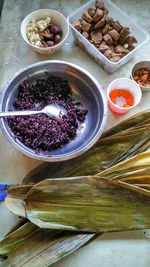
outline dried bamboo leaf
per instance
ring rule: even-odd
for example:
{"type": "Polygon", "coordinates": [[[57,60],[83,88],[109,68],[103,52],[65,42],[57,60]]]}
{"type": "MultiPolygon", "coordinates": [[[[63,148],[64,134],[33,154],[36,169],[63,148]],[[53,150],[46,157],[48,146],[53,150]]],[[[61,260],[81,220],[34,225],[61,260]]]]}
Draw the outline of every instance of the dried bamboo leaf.
{"type": "MultiPolygon", "coordinates": [[[[9,262],[15,264],[14,266],[19,267],[18,263],[16,264],[16,257],[22,260],[28,261],[22,266],[35,266],[37,267],[40,263],[39,267],[45,266],[49,266],[53,263],[59,260],[72,253],[81,247],[93,241],[93,239],[97,238],[100,234],[71,233],[66,231],[61,231],[61,234],[57,235],[59,231],[49,230],[52,231],[48,233],[49,240],[43,242],[43,235],[46,233],[42,231],[44,230],[39,228],[33,224],[28,222],[30,225],[37,229],[35,236],[35,231],[25,240],[21,235],[29,233],[24,233],[17,228],[23,224],[25,219],[23,218],[20,223],[19,221],[5,238],[0,245],[0,255],[3,251],[2,259],[6,256],[9,256],[7,263],[6,261],[6,266],[9,266],[9,262]],[[35,252],[33,251],[29,253],[29,246],[34,247],[34,243],[32,243],[33,234],[34,232],[35,244],[39,244],[38,248],[35,252]],[[53,235],[56,236],[53,243],[53,235]],[[45,248],[43,251],[44,242],[45,242],[45,248]],[[16,228],[18,234],[15,236],[16,232],[16,228]],[[14,236],[13,236],[10,233],[13,232],[14,236]],[[7,252],[5,247],[7,244],[7,252]],[[24,244],[22,247],[22,240],[24,244]],[[14,237],[14,244],[13,242],[13,238],[14,237]],[[4,248],[5,250],[5,255],[4,254],[4,248]],[[15,242],[15,237],[17,241],[15,242]],[[19,235],[20,232],[20,236],[19,235]]],[[[9,189],[9,199],[11,203],[11,197],[17,201],[17,197],[19,196],[19,202],[24,200],[26,198],[26,194],[31,187],[26,186],[20,186],[13,188],[9,189]]],[[[13,206],[13,211],[15,210],[13,206]]],[[[18,208],[17,211],[18,213],[18,208]]]]}
{"type": "Polygon", "coordinates": [[[59,231],[39,229],[39,231],[35,232],[32,236],[32,238],[28,238],[25,243],[16,249],[10,256],[6,262],[6,266],[9,267],[15,266],[20,267],[46,267],[59,260],[81,247],[91,239],[93,241],[94,234],[79,233],[66,231],[59,231]]]}
{"type": "Polygon", "coordinates": [[[116,173],[119,174],[120,171],[122,175],[124,173],[130,168],[134,168],[134,170],[139,170],[139,166],[144,169],[146,166],[150,167],[150,151],[146,151],[146,152],[141,153],[129,159],[125,160],[122,162],[115,165],[111,167],[107,170],[101,172],[96,175],[98,175],[109,178],[113,178],[112,175],[113,173],[115,177],[116,173]]]}
{"type": "Polygon", "coordinates": [[[130,129],[134,128],[138,125],[148,124],[148,123],[150,120],[150,109],[140,112],[139,113],[132,116],[124,120],[117,125],[113,127],[106,132],[105,133],[105,137],[118,133],[121,131],[130,129]]]}
{"type": "MultiPolygon", "coordinates": [[[[124,123],[122,123],[117,126],[116,126],[111,130],[106,133],[105,136],[108,136],[114,134],[118,134],[122,135],[122,137],[126,134],[126,138],[132,139],[139,136],[137,134],[141,134],[141,140],[143,135],[142,130],[144,133],[144,130],[150,129],[148,124],[150,121],[149,119],[150,111],[146,111],[139,114],[133,117],[124,123]],[[132,136],[128,131],[128,129],[132,129],[132,136]],[[136,127],[137,131],[137,133],[136,134],[134,128],[136,127]],[[120,133],[120,128],[122,131],[122,133],[120,133]]],[[[39,181],[43,179],[44,178],[51,177],[55,176],[56,173],[56,177],[60,177],[64,175],[64,177],[69,176],[69,173],[70,169],[69,169],[61,163],[62,164],[55,164],[54,169],[49,165],[52,165],[48,163],[46,164],[42,164],[40,168],[38,168],[33,172],[28,175],[24,181],[24,183],[34,182],[34,183],[39,181]],[[65,167],[67,169],[64,171],[65,167]],[[60,168],[60,170],[57,169],[60,168]]],[[[92,170],[94,175],[96,172],[101,170],[101,168],[96,167],[95,170],[93,166],[94,164],[95,163],[88,161],[84,164],[82,169],[82,166],[84,160],[84,156],[82,160],[82,157],[80,158],[77,164],[78,166],[77,173],[75,169],[74,168],[72,176],[73,175],[85,175],[84,170],[84,166],[86,171],[89,164],[89,171],[91,166],[92,166],[92,170]],[[80,160],[81,162],[82,164],[80,164],[80,160]]],[[[145,138],[145,144],[143,141],[143,143],[138,149],[137,153],[141,151],[145,151],[150,148],[149,143],[149,138],[147,141],[145,138]]],[[[97,155],[101,147],[102,146],[98,146],[98,147],[94,152],[94,149],[90,149],[95,153],[96,151],[96,160],[95,164],[99,165],[99,162],[101,162],[101,158],[97,155]]],[[[122,147],[122,151],[126,149],[127,146],[123,147],[121,144],[121,137],[119,140],[122,147]]],[[[59,249],[57,252],[56,262],[58,259],[59,253],[59,249]]],[[[71,168],[73,167],[72,163],[74,164],[71,160],[70,162],[71,168]]],[[[135,166],[137,167],[132,167],[137,169],[139,167],[135,166]]],[[[65,246],[67,241],[68,240],[65,240],[65,246]]],[[[86,173],[90,175],[90,172],[86,173]]],[[[109,144],[109,140],[107,140],[108,142],[109,144]]],[[[125,141],[125,145],[127,144],[125,141]]],[[[118,144],[119,146],[119,141],[118,144]]],[[[86,161],[86,156],[85,159],[86,161]]],[[[132,168],[131,166],[130,169],[132,168]]],[[[87,242],[86,240],[85,243],[87,242]]],[[[32,265],[27,265],[30,266],[32,265]]],[[[36,267],[38,266],[37,264],[36,267]]]]}
{"type": "Polygon", "coordinates": [[[17,230],[18,229],[26,223],[29,221],[25,218],[18,218],[20,219],[16,222],[18,223],[15,223],[6,235],[5,237],[6,237],[10,234],[17,230]]]}
{"type": "Polygon", "coordinates": [[[49,163],[44,163],[39,166],[27,175],[23,181],[23,184],[30,184],[32,179],[32,183],[36,183],[48,178],[54,177],[55,178],[88,175],[93,175],[106,169],[120,162],[125,159],[129,158],[137,154],[150,149],[150,125],[145,132],[142,130],[137,134],[134,133],[132,136],[132,131],[126,136],[119,137],[113,136],[100,139],[94,147],[83,155],[75,159],[70,160],[65,162],[49,163]]]}
{"type": "Polygon", "coordinates": [[[142,229],[150,227],[150,211],[149,207],[150,203],[150,191],[149,194],[149,198],[141,196],[124,188],[116,187],[116,184],[112,184],[107,178],[102,178],[95,176],[91,177],[82,177],[59,179],[52,179],[46,180],[32,187],[27,196],[26,205],[26,212],[29,220],[42,228],[49,228],[71,230],[96,232],[103,231],[103,232],[139,229],[142,229]]]}
{"type": "Polygon", "coordinates": [[[7,256],[19,246],[23,243],[24,243],[25,239],[26,239],[34,233],[38,228],[37,226],[29,222],[27,222],[16,230],[15,229],[12,233],[8,234],[4,240],[0,241],[0,255],[3,256],[7,256]]]}
{"type": "Polygon", "coordinates": [[[26,217],[25,210],[25,204],[24,200],[26,197],[27,193],[30,189],[33,186],[31,185],[26,185],[22,186],[15,186],[9,189],[8,191],[8,195],[6,199],[5,200],[6,205],[8,209],[17,215],[22,217],[26,217]]]}

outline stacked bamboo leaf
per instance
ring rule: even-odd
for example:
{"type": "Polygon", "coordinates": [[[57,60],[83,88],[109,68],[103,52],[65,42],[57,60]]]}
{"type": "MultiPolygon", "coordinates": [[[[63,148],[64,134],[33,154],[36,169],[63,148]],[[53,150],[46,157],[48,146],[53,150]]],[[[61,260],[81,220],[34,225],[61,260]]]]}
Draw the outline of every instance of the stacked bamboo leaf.
{"type": "MultiPolygon", "coordinates": [[[[94,176],[86,176],[65,178],[49,179],[44,180],[37,184],[31,186],[24,200],[23,211],[19,214],[21,204],[17,210],[12,210],[19,215],[26,214],[25,217],[33,223],[41,228],[81,231],[98,232],[120,231],[129,230],[150,228],[150,191],[148,186],[150,185],[150,174],[149,170],[150,162],[150,152],[148,151],[135,156],[130,159],[125,161],[94,176]]],[[[9,194],[6,200],[6,205],[10,210],[10,204],[14,195],[16,196],[17,188],[13,188],[9,190],[9,194]]],[[[17,203],[15,201],[15,209],[17,208],[17,203]]]]}
{"type": "Polygon", "coordinates": [[[7,261],[6,266],[34,266],[38,267],[47,266],[71,253],[88,242],[92,241],[94,237],[98,236],[92,232],[101,232],[150,228],[150,213],[149,209],[150,199],[150,175],[149,171],[150,165],[150,111],[145,111],[121,123],[110,130],[103,136],[91,150],[80,157],[64,163],[43,164],[28,175],[24,180],[24,185],[16,187],[10,189],[8,197],[6,201],[8,208],[17,214],[28,218],[32,222],[26,222],[26,224],[14,228],[13,232],[9,233],[4,240],[0,242],[0,255],[5,256],[9,256],[7,261]],[[33,236],[22,231],[27,223],[32,227],[36,227],[33,236]],[[28,247],[33,247],[34,251],[30,258],[28,254],[28,247]],[[16,230],[20,237],[16,243],[15,241],[16,230]],[[47,239],[42,242],[43,233],[46,233],[47,239]],[[86,231],[81,233],[73,231],[86,231]],[[53,179],[54,177],[61,177],[58,179],[53,179]],[[88,230],[93,233],[87,233],[88,230]],[[35,259],[36,265],[33,265],[35,259]],[[51,179],[43,180],[47,178],[51,179]]]}
{"type": "Polygon", "coordinates": [[[135,115],[130,118],[125,120],[116,126],[112,128],[108,131],[104,133],[103,138],[99,139],[95,146],[87,152],[77,158],[69,160],[64,162],[50,163],[44,163],[39,166],[29,173],[24,179],[23,184],[37,183],[38,182],[48,178],[70,177],[73,176],[92,175],[104,170],[120,162],[125,159],[150,149],[150,110],[148,110],[135,115]]]}

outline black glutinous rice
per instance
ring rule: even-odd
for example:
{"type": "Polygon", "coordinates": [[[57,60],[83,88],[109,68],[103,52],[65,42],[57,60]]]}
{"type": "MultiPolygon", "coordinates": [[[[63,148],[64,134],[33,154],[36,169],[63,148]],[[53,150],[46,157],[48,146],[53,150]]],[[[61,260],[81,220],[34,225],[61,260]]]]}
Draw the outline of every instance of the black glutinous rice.
{"type": "Polygon", "coordinates": [[[77,133],[78,123],[84,121],[87,113],[87,110],[83,107],[81,103],[75,101],[71,93],[71,89],[67,81],[60,77],[51,76],[46,79],[38,79],[34,85],[28,79],[23,81],[19,86],[18,94],[13,104],[14,110],[41,110],[47,105],[52,103],[56,103],[63,106],[68,112],[59,120],[53,117],[49,117],[44,114],[33,115],[27,116],[15,116],[8,119],[9,126],[17,139],[30,148],[35,149],[37,153],[46,152],[50,150],[56,149],[61,147],[75,137],[77,133]]]}

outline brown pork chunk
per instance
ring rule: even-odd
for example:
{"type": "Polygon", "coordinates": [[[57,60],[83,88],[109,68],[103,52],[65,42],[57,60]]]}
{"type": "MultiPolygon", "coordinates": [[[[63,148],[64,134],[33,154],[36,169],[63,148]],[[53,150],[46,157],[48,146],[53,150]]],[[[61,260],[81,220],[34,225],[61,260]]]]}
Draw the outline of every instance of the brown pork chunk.
{"type": "Polygon", "coordinates": [[[104,41],[109,45],[112,45],[113,43],[112,37],[107,33],[103,36],[104,41]]]}
{"type": "Polygon", "coordinates": [[[95,24],[94,29],[102,28],[105,24],[106,22],[106,16],[103,16],[100,21],[99,21],[95,24]]]}
{"type": "Polygon", "coordinates": [[[96,1],[95,6],[96,8],[103,9],[105,8],[104,3],[103,1],[96,1]]]}
{"type": "Polygon", "coordinates": [[[94,30],[96,31],[92,31],[90,34],[91,39],[94,45],[95,44],[97,46],[99,46],[101,44],[102,40],[102,34],[101,30],[94,30]]]}
{"type": "Polygon", "coordinates": [[[127,48],[126,48],[120,45],[117,45],[114,50],[116,54],[117,53],[124,54],[124,55],[130,52],[129,51],[127,48]]]}
{"type": "Polygon", "coordinates": [[[83,13],[82,16],[82,17],[86,22],[91,23],[92,22],[92,18],[87,11],[83,13]]]}
{"type": "Polygon", "coordinates": [[[113,53],[111,49],[109,49],[105,51],[104,54],[108,59],[111,59],[112,55],[112,53],[113,53]]]}
{"type": "Polygon", "coordinates": [[[120,34],[114,29],[110,31],[109,32],[109,33],[114,41],[117,41],[119,38],[120,34]]]}
{"type": "Polygon", "coordinates": [[[126,44],[127,42],[128,46],[132,46],[134,43],[137,43],[137,41],[135,37],[133,36],[128,36],[125,41],[126,44]]]}
{"type": "Polygon", "coordinates": [[[93,18],[93,16],[94,16],[96,12],[96,8],[94,7],[92,8],[88,8],[88,10],[87,10],[89,15],[93,18]]]}
{"type": "Polygon", "coordinates": [[[82,34],[86,39],[89,39],[89,33],[85,31],[83,31],[82,34]]]}
{"type": "Polygon", "coordinates": [[[108,32],[109,28],[107,27],[110,25],[106,24],[104,28],[102,30],[102,34],[104,35],[108,32]]]}
{"type": "Polygon", "coordinates": [[[122,27],[119,21],[115,21],[113,26],[116,31],[119,32],[124,28],[122,27]]]}
{"type": "Polygon", "coordinates": [[[123,44],[130,33],[129,28],[125,27],[121,30],[120,34],[120,38],[119,36],[118,42],[121,44],[123,44]]]}
{"type": "Polygon", "coordinates": [[[73,27],[77,29],[79,32],[81,29],[81,25],[80,21],[74,21],[72,25],[73,25],[73,27]]]}
{"type": "Polygon", "coordinates": [[[89,32],[91,25],[92,24],[87,23],[85,20],[81,19],[79,20],[81,24],[81,29],[84,31],[89,32]]]}
{"type": "Polygon", "coordinates": [[[114,25],[114,21],[112,17],[107,17],[107,21],[106,19],[107,24],[110,24],[108,25],[112,26],[114,25]]]}
{"type": "Polygon", "coordinates": [[[93,22],[95,22],[95,23],[99,21],[103,16],[103,11],[101,9],[97,9],[95,14],[93,18],[93,22]]]}
{"type": "Polygon", "coordinates": [[[109,46],[105,44],[101,44],[98,49],[99,51],[103,53],[106,52],[109,48],[109,46]]]}
{"type": "Polygon", "coordinates": [[[107,8],[105,8],[103,9],[104,15],[107,15],[109,12],[107,8]]]}
{"type": "Polygon", "coordinates": [[[112,57],[109,59],[113,62],[116,62],[120,60],[122,57],[122,55],[121,54],[117,54],[113,53],[112,57]]]}

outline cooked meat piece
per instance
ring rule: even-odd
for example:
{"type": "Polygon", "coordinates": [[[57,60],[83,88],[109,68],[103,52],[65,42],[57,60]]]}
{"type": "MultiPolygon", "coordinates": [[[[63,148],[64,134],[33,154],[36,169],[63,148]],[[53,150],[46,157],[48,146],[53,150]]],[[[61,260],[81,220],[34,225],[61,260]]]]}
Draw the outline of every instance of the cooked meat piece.
{"type": "Polygon", "coordinates": [[[110,24],[108,25],[113,26],[114,25],[114,21],[112,17],[107,17],[107,24],[110,24]]]}
{"type": "Polygon", "coordinates": [[[118,42],[121,44],[123,44],[127,37],[130,33],[129,29],[126,27],[125,27],[121,30],[120,34],[120,38],[119,36],[118,42]]]}
{"type": "Polygon", "coordinates": [[[85,20],[81,19],[79,20],[81,24],[81,29],[84,31],[89,32],[91,25],[92,24],[87,23],[85,20]]]}
{"type": "Polygon", "coordinates": [[[94,16],[96,12],[96,8],[94,7],[92,8],[88,8],[88,13],[92,18],[94,16]]]}
{"type": "Polygon", "coordinates": [[[96,8],[103,9],[105,8],[104,3],[103,1],[96,1],[95,6],[96,8]]]}
{"type": "Polygon", "coordinates": [[[128,46],[128,50],[131,51],[136,47],[133,45],[132,46],[128,46]]]}
{"type": "Polygon", "coordinates": [[[117,53],[124,54],[124,55],[130,52],[129,51],[129,50],[120,45],[117,45],[114,50],[116,54],[117,53]]]}
{"type": "Polygon", "coordinates": [[[89,39],[89,33],[85,31],[83,31],[82,34],[86,39],[89,39]]]}
{"type": "Polygon", "coordinates": [[[112,52],[113,53],[111,49],[109,49],[105,51],[104,54],[109,60],[112,56],[112,52]]]}
{"type": "Polygon", "coordinates": [[[97,47],[98,44],[98,47],[101,43],[102,39],[102,32],[99,30],[94,30],[96,31],[92,31],[90,34],[91,40],[93,41],[93,45],[94,43],[97,47]]]}
{"type": "Polygon", "coordinates": [[[131,46],[135,43],[137,43],[137,41],[135,37],[133,36],[128,36],[125,41],[125,43],[126,43],[130,46],[131,46]]]}
{"type": "Polygon", "coordinates": [[[104,28],[102,30],[103,35],[105,35],[108,31],[109,30],[108,26],[110,25],[106,24],[104,28]]]}
{"type": "Polygon", "coordinates": [[[120,21],[115,21],[113,26],[115,30],[117,30],[119,33],[123,28],[119,22],[120,21]]]}
{"type": "Polygon", "coordinates": [[[87,11],[83,13],[82,16],[82,17],[86,22],[91,23],[92,22],[92,18],[87,11]]]}
{"type": "Polygon", "coordinates": [[[76,28],[79,32],[81,29],[81,25],[80,21],[74,21],[72,24],[74,28],[76,28]]]}
{"type": "Polygon", "coordinates": [[[113,44],[108,47],[114,52],[114,44],[113,44]]]}
{"type": "Polygon", "coordinates": [[[98,49],[100,51],[103,53],[107,51],[108,49],[109,51],[109,46],[104,44],[101,44],[98,49]]]}
{"type": "Polygon", "coordinates": [[[95,14],[93,18],[93,22],[98,22],[103,16],[103,11],[101,9],[97,9],[95,14]]]}
{"type": "Polygon", "coordinates": [[[109,9],[105,8],[103,9],[104,15],[107,15],[109,11],[107,10],[109,9]]]}
{"type": "Polygon", "coordinates": [[[115,48],[115,53],[117,53],[124,54],[124,55],[129,53],[130,51],[126,48],[121,45],[117,45],[115,48]]]}
{"type": "Polygon", "coordinates": [[[113,62],[115,62],[119,61],[122,57],[122,55],[113,53],[112,57],[109,59],[113,62]]]}
{"type": "Polygon", "coordinates": [[[99,21],[95,24],[94,29],[96,29],[100,28],[104,26],[106,22],[106,16],[103,16],[100,21],[99,21]]]}
{"type": "Polygon", "coordinates": [[[120,34],[114,29],[110,31],[109,32],[109,33],[115,42],[116,41],[119,39],[120,34]]]}
{"type": "Polygon", "coordinates": [[[112,37],[108,34],[108,33],[103,36],[104,42],[105,40],[108,45],[112,45],[113,43],[112,37]]]}
{"type": "Polygon", "coordinates": [[[110,24],[106,24],[108,25],[108,31],[109,31],[113,30],[113,26],[109,25],[110,24]]]}

